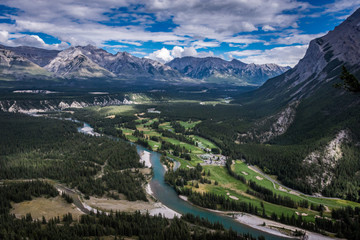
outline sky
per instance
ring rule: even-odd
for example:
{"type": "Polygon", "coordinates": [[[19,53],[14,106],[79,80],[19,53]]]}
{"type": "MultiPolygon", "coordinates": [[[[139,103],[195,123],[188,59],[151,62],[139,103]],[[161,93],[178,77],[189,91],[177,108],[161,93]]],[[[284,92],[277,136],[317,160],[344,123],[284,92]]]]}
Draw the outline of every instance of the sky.
{"type": "Polygon", "coordinates": [[[214,56],[229,60],[235,58],[246,63],[254,63],[258,64],[273,63],[285,66],[293,66],[304,56],[309,42],[313,39],[324,35],[344,20],[360,6],[360,2],[355,0],[244,0],[86,0],[0,0],[0,44],[11,46],[23,45],[51,49],[61,50],[73,46],[92,44],[113,53],[126,51],[138,57],[146,57],[165,63],[177,57],[191,56],[198,57],[214,56]]]}

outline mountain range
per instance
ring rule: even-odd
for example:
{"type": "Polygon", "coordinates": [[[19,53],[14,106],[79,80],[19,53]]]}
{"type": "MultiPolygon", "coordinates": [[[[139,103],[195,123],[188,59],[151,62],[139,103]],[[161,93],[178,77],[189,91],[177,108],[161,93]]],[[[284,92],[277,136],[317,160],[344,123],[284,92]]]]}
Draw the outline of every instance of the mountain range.
{"type": "Polygon", "coordinates": [[[120,52],[112,54],[104,50],[91,45],[71,47],[62,51],[50,50],[43,49],[25,46],[15,47],[11,47],[0,45],[0,65],[2,66],[0,74],[1,78],[23,79],[36,77],[37,78],[46,77],[48,80],[52,78],[59,78],[76,80],[103,79],[111,81],[123,80],[149,83],[153,82],[174,83],[180,84],[184,83],[201,84],[205,83],[218,84],[227,84],[241,86],[259,86],[268,79],[287,71],[290,67],[283,67],[273,64],[265,64],[261,65],[251,64],[247,64],[237,60],[227,61],[214,57],[201,58],[189,57],[177,58],[167,64],[163,64],[148,58],[138,58],[126,52],[120,52]]]}
{"type": "MultiPolygon", "coordinates": [[[[358,79],[360,78],[360,8],[340,25],[324,36],[311,41],[305,55],[294,68],[268,80],[258,89],[235,96],[229,105],[217,107],[212,105],[211,111],[219,110],[219,121],[211,120],[198,126],[205,129],[206,137],[221,146],[226,147],[228,152],[237,151],[242,154],[235,157],[246,157],[246,152],[252,151],[252,155],[260,151],[264,157],[247,158],[248,161],[267,169],[281,181],[287,185],[308,193],[320,193],[352,199],[352,194],[359,195],[360,177],[359,147],[360,143],[360,98],[358,94],[333,87],[340,82],[343,65],[358,79]],[[231,114],[225,115],[231,109],[231,114]]],[[[227,61],[217,58],[202,58],[186,57],[173,60],[165,65],[149,59],[135,57],[125,52],[120,52],[114,55],[96,47],[90,45],[69,48],[60,52],[37,51],[27,47],[12,48],[4,47],[0,48],[1,79],[8,75],[21,80],[25,75],[44,76],[51,80],[50,73],[62,79],[116,79],[141,80],[154,84],[154,80],[172,82],[192,81],[196,83],[216,82],[230,84],[224,76],[231,76],[238,85],[255,84],[263,74],[286,71],[275,65],[267,64],[263,65],[247,64],[237,60],[227,61]],[[259,77],[253,78],[247,76],[246,82],[240,78],[248,72],[259,77]],[[48,57],[41,60],[42,53],[48,57]]],[[[75,107],[118,104],[129,100],[115,98],[98,100],[93,97],[80,102],[64,102],[60,99],[49,104],[45,101],[41,103],[41,108],[54,109],[71,106],[75,107]]],[[[1,102],[1,110],[6,111],[29,111],[29,107],[40,104],[8,100],[1,102]]]]}
{"type": "Polygon", "coordinates": [[[220,58],[212,57],[201,58],[191,57],[183,57],[181,58],[177,58],[166,64],[176,70],[188,77],[199,79],[205,79],[209,82],[220,82],[227,83],[231,82],[240,85],[251,85],[258,86],[263,84],[268,79],[277,76],[290,69],[290,67],[282,67],[275,64],[263,64],[259,65],[255,64],[247,64],[238,60],[234,59],[230,61],[227,61],[220,58]]]}

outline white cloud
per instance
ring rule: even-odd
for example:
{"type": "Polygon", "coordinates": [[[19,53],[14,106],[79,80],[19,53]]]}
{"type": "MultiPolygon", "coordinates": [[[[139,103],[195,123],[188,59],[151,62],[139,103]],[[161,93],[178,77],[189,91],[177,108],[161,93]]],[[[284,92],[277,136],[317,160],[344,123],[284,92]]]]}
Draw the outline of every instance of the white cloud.
{"type": "Polygon", "coordinates": [[[172,55],[171,57],[171,52],[167,49],[166,48],[162,48],[162,49],[156,51],[152,53],[145,57],[161,62],[161,63],[165,63],[170,61],[175,58],[172,55]]]}
{"type": "Polygon", "coordinates": [[[275,31],[275,28],[269,25],[264,25],[262,28],[262,30],[267,32],[268,31],[275,31]]]}
{"type": "MultiPolygon", "coordinates": [[[[171,54],[173,58],[178,58],[182,57],[183,51],[184,53],[184,48],[177,46],[176,46],[171,50],[171,54]]],[[[195,48],[194,51],[196,52],[195,48]]]]}
{"type": "Polygon", "coordinates": [[[352,12],[356,10],[356,9],[360,7],[359,1],[355,0],[337,0],[333,3],[327,4],[325,7],[326,9],[324,13],[340,13],[345,19],[345,17],[343,14],[344,11],[348,12],[348,11],[352,12]]]}
{"type": "MultiPolygon", "coordinates": [[[[29,45],[51,49],[61,49],[67,46],[67,41],[72,45],[80,45],[93,44],[97,46],[111,48],[107,41],[114,41],[120,44],[129,44],[140,47],[145,42],[155,42],[175,46],[172,50],[164,48],[151,53],[148,57],[165,62],[177,57],[190,56],[204,57],[214,55],[211,51],[203,51],[199,49],[219,47],[221,43],[226,43],[233,47],[243,48],[254,43],[262,43],[263,45],[280,44],[290,45],[297,44],[305,45],[312,39],[323,34],[304,34],[293,29],[299,28],[297,23],[299,19],[312,13],[308,11],[312,7],[309,3],[293,0],[214,0],[205,2],[201,0],[79,0],[58,0],[54,1],[38,0],[34,1],[24,0],[2,0],[2,4],[20,9],[15,15],[7,14],[16,24],[0,23],[0,42],[7,45],[29,45]],[[148,30],[152,24],[172,20],[175,26],[171,31],[161,31],[155,32],[148,30]],[[41,32],[58,38],[61,42],[60,44],[47,44],[35,34],[31,35],[20,34],[24,32],[41,32]],[[267,31],[263,35],[273,36],[271,32],[275,31],[279,32],[280,37],[267,42],[261,40],[261,36],[248,33],[259,30],[267,31]],[[130,10],[124,12],[115,10],[124,7],[130,10]],[[122,19],[128,20],[131,24],[124,26],[122,19]],[[104,22],[117,23],[121,24],[105,25],[104,22]]],[[[240,53],[240,51],[231,52],[230,55],[241,57],[253,62],[275,62],[284,65],[293,65],[305,51],[301,46],[290,46],[257,52],[240,53]],[[277,52],[280,57],[276,56],[277,52]]],[[[359,4],[353,0],[337,0],[332,4],[325,5],[326,13],[335,13],[339,10],[342,16],[347,13],[343,10],[355,9],[359,4]]]]}
{"type": "Polygon", "coordinates": [[[261,50],[244,50],[240,51],[234,51],[228,52],[228,55],[231,57],[235,56],[240,57],[246,57],[250,56],[259,55],[264,51],[261,50]]]}
{"type": "Polygon", "coordinates": [[[6,31],[1,30],[0,33],[0,42],[3,43],[7,41],[8,41],[8,39],[9,33],[6,31]]]}
{"type": "Polygon", "coordinates": [[[323,36],[327,33],[311,34],[299,34],[295,33],[285,37],[281,37],[273,41],[279,44],[291,45],[294,44],[307,44],[312,40],[319,37],[323,36]]]}
{"type": "Polygon", "coordinates": [[[131,51],[130,53],[133,55],[143,56],[147,55],[147,53],[142,51],[131,51]]]}
{"type": "Polygon", "coordinates": [[[205,57],[214,56],[213,52],[209,51],[210,52],[205,52],[203,51],[199,52],[193,47],[184,47],[176,46],[171,50],[169,50],[165,48],[155,51],[147,56],[146,57],[160,62],[163,63],[169,62],[175,58],[179,58],[187,56],[200,57],[205,57]]]}
{"type": "Polygon", "coordinates": [[[199,48],[216,47],[218,47],[220,44],[220,42],[214,41],[206,41],[201,40],[193,42],[191,44],[194,48],[198,49],[199,48]]]}
{"type": "Polygon", "coordinates": [[[194,37],[199,37],[219,40],[222,41],[222,38],[230,37],[239,32],[248,32],[255,31],[264,26],[281,27],[287,27],[296,22],[299,16],[296,12],[300,13],[304,10],[309,7],[309,3],[300,2],[289,0],[254,0],[250,1],[228,0],[223,0],[209,1],[205,4],[203,0],[149,0],[143,9],[148,10],[156,13],[158,17],[163,19],[172,17],[173,21],[180,26],[176,28],[175,32],[181,35],[188,35],[194,37]],[[285,14],[288,10],[292,11],[292,14],[285,14]]]}
{"type": "Polygon", "coordinates": [[[63,42],[68,42],[72,45],[80,45],[93,44],[100,46],[106,42],[111,40],[139,46],[144,42],[149,41],[157,42],[170,41],[180,41],[188,38],[179,36],[171,32],[154,32],[146,31],[144,26],[140,25],[119,26],[108,26],[100,23],[97,21],[104,22],[108,21],[112,18],[103,13],[110,12],[114,9],[121,7],[129,7],[131,3],[135,3],[135,0],[126,0],[122,1],[112,0],[97,1],[93,0],[82,0],[74,1],[68,0],[46,1],[39,0],[35,2],[26,0],[4,0],[2,3],[8,6],[21,9],[16,15],[11,15],[11,19],[15,20],[15,24],[0,24],[0,29],[10,32],[41,32],[55,37],[59,39],[63,42]]]}
{"type": "Polygon", "coordinates": [[[308,45],[299,45],[295,46],[277,47],[271,49],[263,50],[256,50],[234,51],[227,53],[230,58],[236,57],[240,57],[240,60],[247,63],[254,63],[258,64],[273,63],[283,66],[290,66],[292,67],[297,64],[299,60],[303,57],[307,49],[308,45]]]}
{"type": "Polygon", "coordinates": [[[110,40],[131,44],[138,46],[147,41],[160,42],[169,44],[174,43],[193,42],[195,48],[213,47],[218,46],[219,42],[228,42],[249,44],[257,41],[255,36],[250,39],[235,37],[238,33],[256,31],[260,28],[267,29],[288,27],[296,23],[299,17],[299,13],[306,9],[310,4],[289,0],[254,0],[250,1],[242,0],[218,0],[210,1],[205,4],[203,0],[105,0],[101,1],[91,0],[63,0],[51,1],[39,0],[35,1],[23,0],[3,0],[4,5],[20,9],[16,15],[11,15],[12,20],[15,20],[16,24],[0,24],[0,28],[9,32],[40,32],[48,34],[73,45],[84,45],[90,43],[99,46],[110,40]],[[171,19],[177,26],[173,31],[157,32],[150,32],[146,27],[157,21],[165,21],[171,19]],[[100,23],[115,21],[121,23],[122,17],[139,24],[125,26],[121,25],[108,26],[100,23]],[[115,12],[122,7],[130,8],[130,12],[115,12]],[[156,21],[150,17],[151,13],[156,16],[156,21]],[[203,41],[208,38],[212,41],[203,41]],[[284,13],[289,10],[291,14],[284,13]]]}
{"type": "Polygon", "coordinates": [[[133,45],[138,46],[142,46],[142,43],[140,42],[135,41],[131,41],[121,40],[122,41],[118,41],[121,43],[133,45]]]}
{"type": "Polygon", "coordinates": [[[57,50],[61,50],[66,48],[70,46],[66,43],[64,42],[57,44],[47,44],[37,35],[16,34],[10,34],[9,32],[5,31],[0,31],[0,43],[9,46],[31,46],[41,48],[52,49],[57,50]]]}
{"type": "Polygon", "coordinates": [[[228,37],[223,39],[222,42],[231,43],[242,44],[246,45],[254,43],[265,42],[262,40],[257,39],[253,36],[238,36],[234,37],[228,37]]]}

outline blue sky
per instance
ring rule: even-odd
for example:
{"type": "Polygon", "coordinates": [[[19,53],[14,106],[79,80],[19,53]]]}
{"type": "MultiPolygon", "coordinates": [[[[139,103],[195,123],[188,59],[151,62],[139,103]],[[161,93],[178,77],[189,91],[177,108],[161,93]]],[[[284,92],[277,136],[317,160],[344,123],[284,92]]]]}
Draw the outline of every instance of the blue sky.
{"type": "Polygon", "coordinates": [[[319,0],[315,1],[275,0],[119,0],[55,0],[2,0],[0,4],[0,43],[9,46],[25,45],[59,50],[74,46],[92,44],[113,53],[120,51],[126,51],[139,57],[148,57],[163,62],[169,61],[176,57],[191,56],[201,57],[216,56],[229,60],[235,58],[248,63],[274,63],[282,65],[294,66],[303,56],[310,40],[325,34],[339,24],[350,14],[360,7],[359,1],[351,0],[319,0]]]}

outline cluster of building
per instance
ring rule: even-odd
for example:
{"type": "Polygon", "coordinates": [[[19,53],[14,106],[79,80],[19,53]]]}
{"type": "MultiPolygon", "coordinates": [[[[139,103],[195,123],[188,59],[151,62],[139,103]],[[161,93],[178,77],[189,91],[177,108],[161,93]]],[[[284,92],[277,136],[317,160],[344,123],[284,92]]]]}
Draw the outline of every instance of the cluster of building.
{"type": "Polygon", "coordinates": [[[225,166],[226,164],[227,157],[223,155],[219,154],[214,154],[208,153],[206,154],[202,154],[199,156],[203,161],[202,165],[212,165],[225,166]]]}

